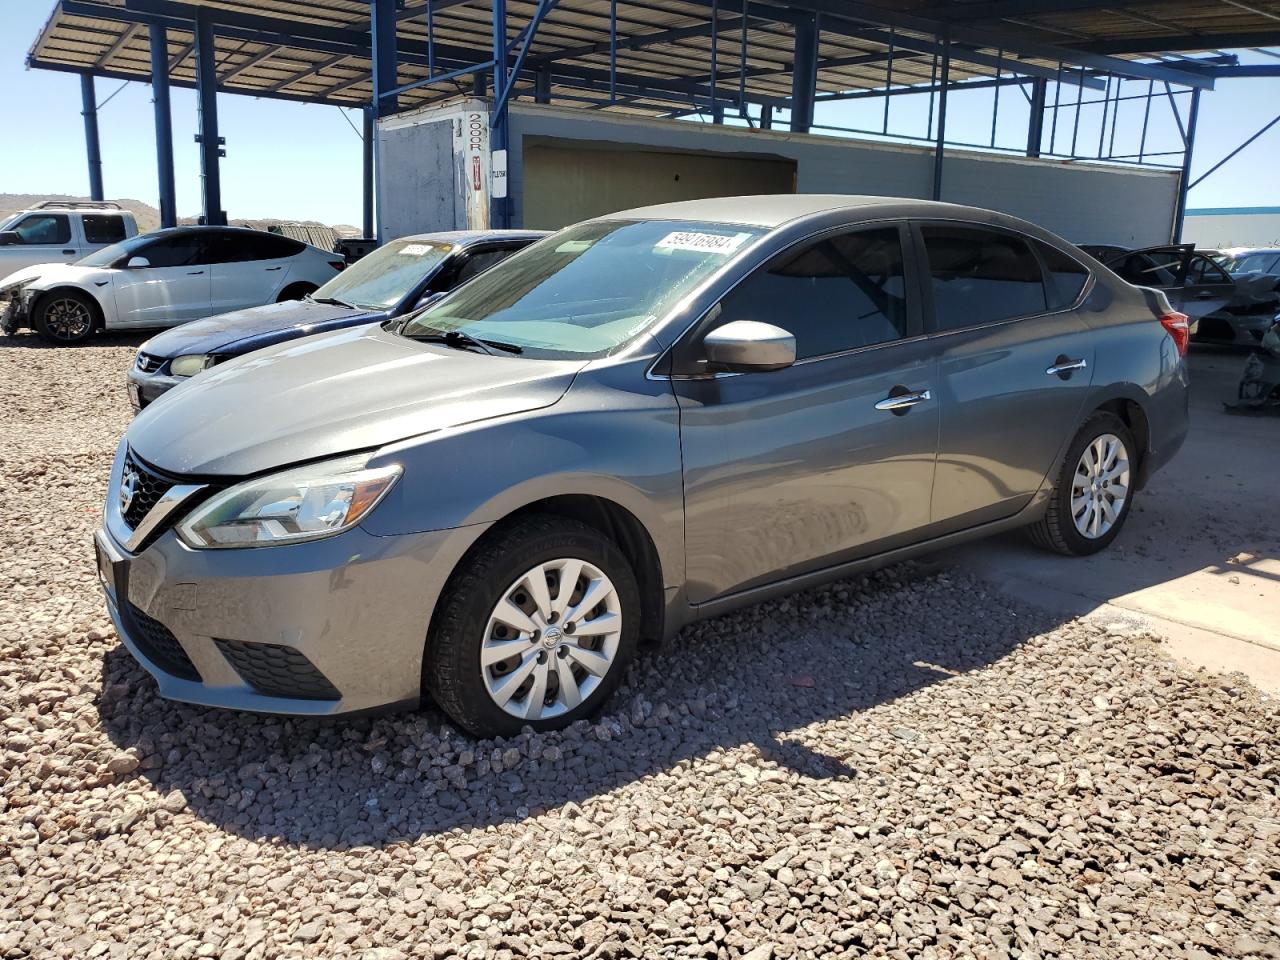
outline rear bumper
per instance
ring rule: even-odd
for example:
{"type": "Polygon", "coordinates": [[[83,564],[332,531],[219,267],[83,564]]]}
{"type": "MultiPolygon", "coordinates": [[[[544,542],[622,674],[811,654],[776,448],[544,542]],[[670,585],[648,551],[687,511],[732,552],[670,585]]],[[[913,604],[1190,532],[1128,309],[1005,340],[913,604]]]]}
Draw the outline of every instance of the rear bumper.
{"type": "Polygon", "coordinates": [[[376,537],[358,528],[331,539],[289,546],[235,550],[191,550],[171,530],[137,555],[131,555],[103,528],[94,535],[99,574],[111,618],[126,648],[156,680],[163,697],[203,705],[278,714],[326,716],[413,706],[419,699],[422,654],[434,604],[458,559],[483,528],[467,528],[394,537],[376,537]]]}

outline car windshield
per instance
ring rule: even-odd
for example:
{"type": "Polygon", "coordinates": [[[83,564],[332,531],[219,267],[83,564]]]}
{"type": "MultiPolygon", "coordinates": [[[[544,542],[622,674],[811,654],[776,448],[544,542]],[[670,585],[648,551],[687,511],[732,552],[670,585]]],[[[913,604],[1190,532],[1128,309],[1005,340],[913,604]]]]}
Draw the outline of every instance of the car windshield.
{"type": "Polygon", "coordinates": [[[460,330],[480,341],[490,340],[520,347],[525,356],[562,359],[584,359],[611,354],[645,332],[698,283],[766,232],[760,228],[704,222],[607,220],[582,223],[559,232],[485,272],[436,305],[414,316],[400,331],[406,337],[425,337],[460,330]]]}
{"type": "Polygon", "coordinates": [[[144,234],[135,236],[105,247],[75,261],[76,265],[95,267],[106,267],[125,257],[133,254],[153,240],[153,236],[144,234]]]}
{"type": "Polygon", "coordinates": [[[1277,257],[1277,252],[1259,252],[1239,256],[1226,261],[1223,265],[1232,275],[1260,272],[1269,272],[1273,270],[1277,257]]]}
{"type": "Polygon", "coordinates": [[[427,277],[434,272],[457,247],[448,243],[424,240],[402,239],[388,243],[350,266],[328,281],[311,295],[316,300],[333,300],[359,307],[383,309],[395,306],[427,277]]]}

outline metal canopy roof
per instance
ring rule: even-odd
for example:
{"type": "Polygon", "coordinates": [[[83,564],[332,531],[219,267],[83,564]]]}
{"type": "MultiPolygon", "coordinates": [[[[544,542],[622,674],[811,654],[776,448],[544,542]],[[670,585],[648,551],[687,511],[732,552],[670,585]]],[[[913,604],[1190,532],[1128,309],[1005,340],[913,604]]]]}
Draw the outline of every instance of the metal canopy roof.
{"type": "MultiPolygon", "coordinates": [[[[1102,73],[1211,87],[1212,79],[1167,54],[1280,44],[1280,4],[1267,0],[884,0],[877,4],[845,0],[788,0],[786,6],[743,0],[559,0],[536,30],[513,94],[531,97],[539,68],[553,100],[567,105],[612,97],[611,109],[650,115],[672,111],[672,104],[712,99],[786,107],[791,96],[796,23],[819,13],[818,98],[935,83],[940,36],[950,38],[950,81],[987,80],[1016,73],[1096,86],[1102,73]],[[710,65],[717,63],[714,91],[710,65]]],[[[348,106],[367,106],[372,98],[370,0],[60,0],[27,57],[30,66],[145,82],[151,78],[148,24],[166,26],[172,84],[196,86],[193,21],[200,15],[214,23],[218,89],[224,92],[348,106]]],[[[429,0],[404,0],[397,12],[397,85],[424,84],[399,94],[402,110],[459,93],[470,86],[466,75],[431,82],[431,77],[492,60],[490,0],[429,0]],[[427,43],[430,12],[433,42],[427,43]]],[[[515,38],[540,9],[536,0],[508,0],[507,21],[515,38]]]]}

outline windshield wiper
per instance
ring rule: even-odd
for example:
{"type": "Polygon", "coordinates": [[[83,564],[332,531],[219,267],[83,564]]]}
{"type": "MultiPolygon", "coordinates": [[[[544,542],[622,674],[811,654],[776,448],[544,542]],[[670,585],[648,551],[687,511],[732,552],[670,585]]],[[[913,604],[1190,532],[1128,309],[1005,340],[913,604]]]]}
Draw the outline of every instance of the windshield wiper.
{"type": "Polygon", "coordinates": [[[314,303],[342,306],[351,309],[357,309],[356,305],[340,299],[332,297],[315,298],[308,294],[303,298],[314,303]]]}
{"type": "Polygon", "coordinates": [[[402,334],[409,338],[425,342],[437,342],[463,349],[467,345],[477,347],[486,354],[493,356],[493,348],[513,354],[523,354],[523,348],[515,344],[494,340],[477,338],[461,330],[439,330],[425,327],[421,333],[411,334],[402,334]]]}

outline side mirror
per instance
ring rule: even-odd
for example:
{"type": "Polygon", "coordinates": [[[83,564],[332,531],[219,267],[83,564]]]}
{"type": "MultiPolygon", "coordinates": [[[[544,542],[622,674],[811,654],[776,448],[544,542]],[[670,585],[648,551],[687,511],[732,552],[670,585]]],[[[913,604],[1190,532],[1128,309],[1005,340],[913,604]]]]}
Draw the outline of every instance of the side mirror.
{"type": "Polygon", "coordinates": [[[756,321],[740,320],[728,323],[707,334],[703,342],[707,361],[714,369],[732,372],[754,372],[784,369],[794,364],[796,357],[796,345],[794,334],[774,325],[756,321]]]}
{"type": "Polygon", "coordinates": [[[22,244],[21,236],[15,231],[4,231],[0,233],[0,245],[11,245],[22,244]]]}
{"type": "Polygon", "coordinates": [[[441,291],[425,293],[417,302],[412,309],[417,310],[424,309],[434,304],[443,298],[447,294],[441,291]]]}
{"type": "Polygon", "coordinates": [[[143,256],[131,256],[125,266],[130,269],[147,268],[151,266],[149,259],[143,256]]]}

